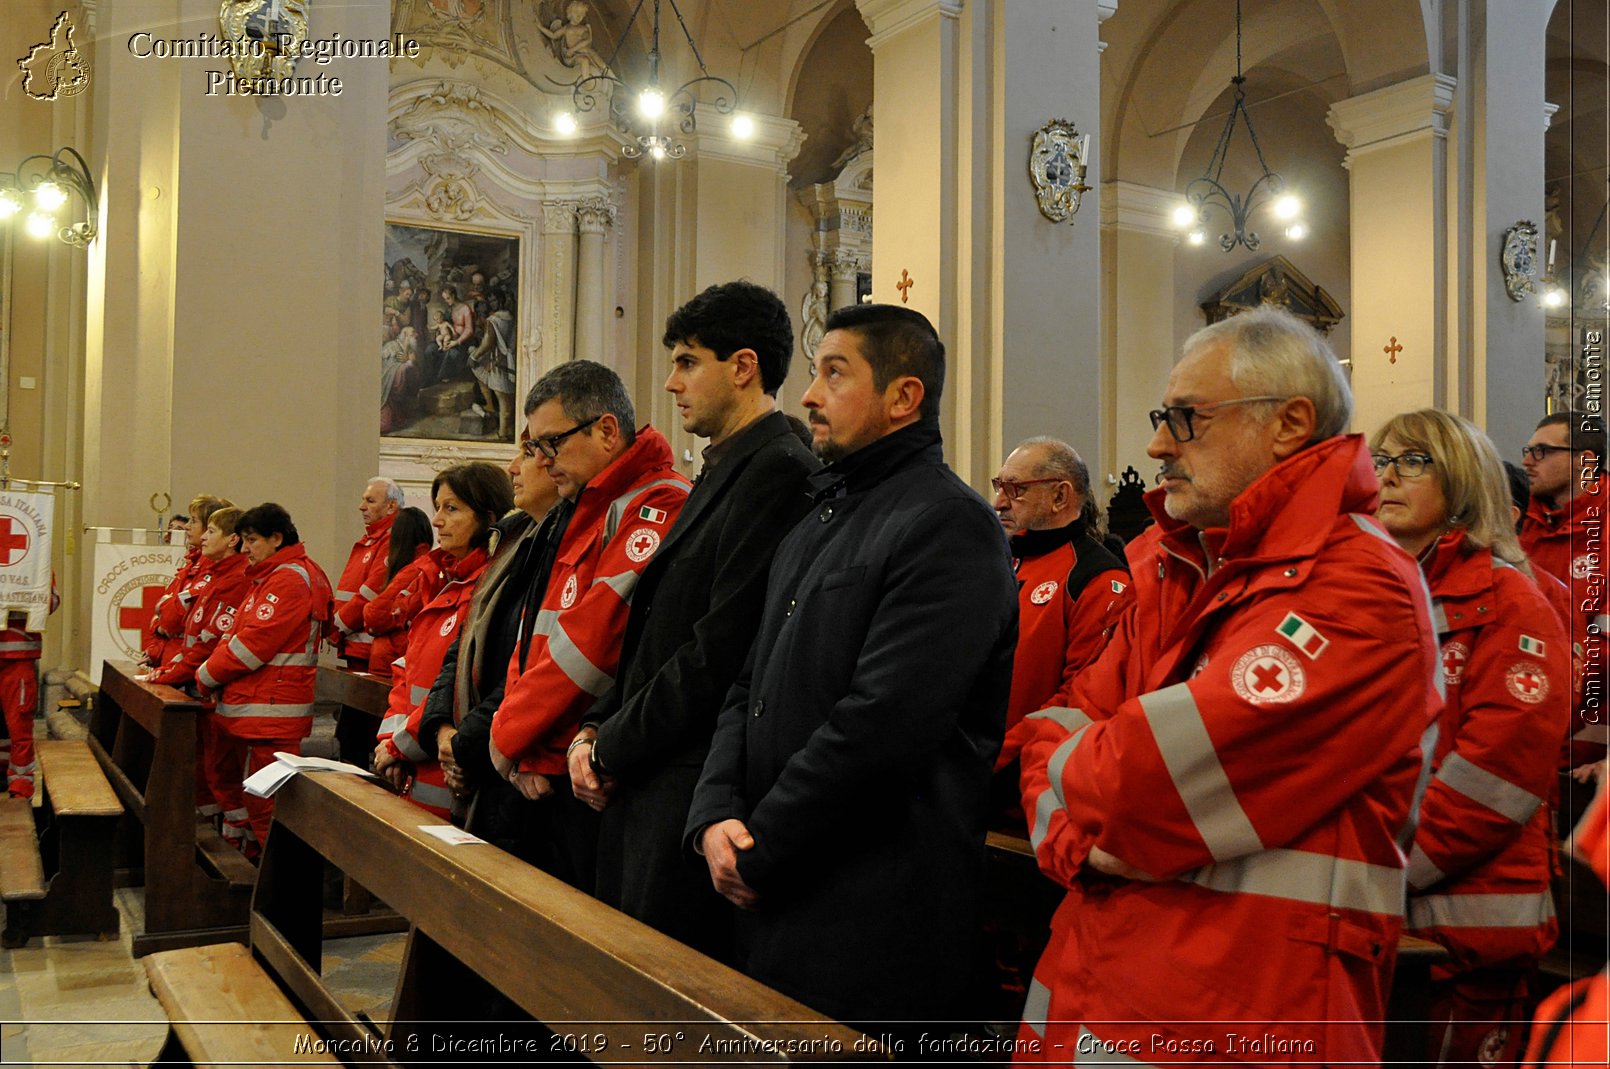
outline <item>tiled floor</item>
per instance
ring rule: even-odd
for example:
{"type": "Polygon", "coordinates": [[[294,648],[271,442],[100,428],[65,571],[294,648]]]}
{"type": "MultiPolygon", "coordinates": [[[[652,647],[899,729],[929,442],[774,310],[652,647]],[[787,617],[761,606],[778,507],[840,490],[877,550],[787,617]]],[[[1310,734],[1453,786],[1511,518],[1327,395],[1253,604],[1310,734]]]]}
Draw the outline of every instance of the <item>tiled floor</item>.
{"type": "MultiPolygon", "coordinates": [[[[143,966],[131,954],[131,934],[143,920],[143,890],[121,888],[117,893],[122,935],[116,940],[69,937],[34,938],[24,949],[0,950],[0,1066],[146,1066],[162,1047],[168,1030],[164,1011],[149,991],[143,966]]],[[[325,944],[323,971],[326,982],[350,1011],[385,1020],[401,964],[404,936],[395,934],[330,941],[325,944]]]]}

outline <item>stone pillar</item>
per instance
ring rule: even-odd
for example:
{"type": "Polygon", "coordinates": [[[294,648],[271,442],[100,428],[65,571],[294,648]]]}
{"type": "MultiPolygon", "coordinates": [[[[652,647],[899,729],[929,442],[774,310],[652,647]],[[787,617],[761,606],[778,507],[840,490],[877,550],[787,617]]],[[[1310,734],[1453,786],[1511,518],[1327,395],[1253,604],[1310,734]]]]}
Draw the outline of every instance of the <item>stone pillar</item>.
{"type": "Polygon", "coordinates": [[[578,214],[575,202],[551,201],[544,204],[543,236],[545,281],[544,286],[543,331],[547,351],[544,370],[574,358],[575,330],[578,214]]]}
{"type": "Polygon", "coordinates": [[[1331,109],[1327,119],[1348,152],[1344,164],[1350,175],[1352,385],[1355,399],[1354,429],[1368,434],[1397,412],[1428,406],[1450,407],[1448,327],[1447,135],[1456,83],[1446,75],[1430,74],[1338,102],[1331,109]]]}
{"type": "Polygon", "coordinates": [[[609,354],[605,352],[605,339],[608,335],[606,316],[605,240],[607,231],[614,221],[616,208],[608,199],[597,197],[580,201],[575,211],[580,236],[576,288],[575,331],[575,353],[577,357],[612,364],[609,354]]]}
{"type": "Polygon", "coordinates": [[[830,278],[829,311],[856,304],[858,275],[870,267],[864,258],[848,250],[835,250],[828,262],[830,278]]]}
{"type": "MultiPolygon", "coordinates": [[[[246,505],[275,500],[289,508],[314,559],[335,570],[361,528],[353,506],[366,478],[377,470],[379,389],[378,284],[383,248],[388,63],[380,59],[337,59],[323,67],[304,58],[295,75],[324,79],[325,95],[228,96],[208,74],[229,71],[228,60],[140,58],[128,42],[138,32],[156,39],[193,39],[201,29],[219,33],[219,6],[214,0],[104,0],[98,5],[91,152],[103,196],[101,232],[90,252],[85,344],[84,524],[112,526],[146,525],[153,518],[146,500],[160,490],[182,503],[200,491],[221,494],[246,505]]],[[[319,39],[386,40],[390,21],[385,4],[319,6],[312,33],[319,39]]],[[[80,663],[87,652],[88,628],[76,637],[80,663]]]]}

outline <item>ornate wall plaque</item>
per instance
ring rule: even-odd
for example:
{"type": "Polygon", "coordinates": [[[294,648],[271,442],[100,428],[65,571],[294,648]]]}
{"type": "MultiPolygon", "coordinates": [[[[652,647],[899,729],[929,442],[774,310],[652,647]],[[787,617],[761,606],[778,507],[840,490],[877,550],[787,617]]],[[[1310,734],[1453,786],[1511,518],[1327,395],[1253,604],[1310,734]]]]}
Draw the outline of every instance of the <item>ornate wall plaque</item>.
{"type": "Polygon", "coordinates": [[[292,76],[302,44],[307,40],[309,0],[221,0],[220,17],[222,36],[232,44],[230,62],[236,77],[243,80],[263,78],[284,79],[292,76]]]}
{"type": "Polygon", "coordinates": [[[1028,166],[1040,211],[1053,222],[1069,221],[1079,208],[1083,192],[1091,188],[1084,183],[1087,168],[1089,135],[1079,135],[1074,125],[1067,120],[1053,119],[1032,135],[1028,166]]]}
{"type": "Polygon", "coordinates": [[[1500,263],[1503,274],[1506,291],[1511,300],[1518,302],[1524,300],[1527,295],[1535,292],[1533,277],[1535,273],[1537,228],[1532,221],[1520,221],[1505,230],[1500,255],[1500,263]]]}

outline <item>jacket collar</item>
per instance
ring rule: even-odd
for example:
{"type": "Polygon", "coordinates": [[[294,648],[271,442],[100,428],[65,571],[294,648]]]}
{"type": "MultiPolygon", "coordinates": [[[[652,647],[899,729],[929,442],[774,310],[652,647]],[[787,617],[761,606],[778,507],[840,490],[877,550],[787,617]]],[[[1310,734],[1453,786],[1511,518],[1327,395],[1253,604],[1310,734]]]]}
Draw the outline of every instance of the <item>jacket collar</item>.
{"type": "Polygon", "coordinates": [[[1428,586],[1437,598],[1478,596],[1490,590],[1493,584],[1493,562],[1491,552],[1468,544],[1465,529],[1457,528],[1439,538],[1422,564],[1428,586]]]}
{"type": "Polygon", "coordinates": [[[645,426],[638,433],[632,445],[587,483],[575,500],[576,515],[573,519],[585,523],[596,515],[600,516],[615,499],[655,474],[666,475],[675,474],[672,468],[673,456],[669,443],[653,426],[645,426]]]}
{"type": "Polygon", "coordinates": [[[1079,540],[1086,532],[1082,520],[1077,519],[1071,524],[1058,528],[1024,531],[1010,537],[1011,554],[1015,557],[1021,559],[1043,556],[1065,545],[1079,540]]]}
{"type": "MultiPolygon", "coordinates": [[[[1225,560],[1277,560],[1313,557],[1330,536],[1330,523],[1315,523],[1315,517],[1333,517],[1344,512],[1374,514],[1377,505],[1379,487],[1362,434],[1339,435],[1307,448],[1269,469],[1233,500],[1219,555],[1225,560]]],[[[1173,552],[1190,560],[1201,560],[1203,550],[1196,528],[1167,514],[1164,507],[1165,491],[1157,489],[1146,494],[1146,502],[1160,526],[1162,542],[1173,552]]]]}
{"type": "Polygon", "coordinates": [[[1577,529],[1587,517],[1586,510],[1591,505],[1601,505],[1604,500],[1605,480],[1602,474],[1589,486],[1564,505],[1557,508],[1548,508],[1540,498],[1534,497],[1530,501],[1526,518],[1528,523],[1538,525],[1550,532],[1577,529]]]}
{"type": "Polygon", "coordinates": [[[843,492],[859,492],[875,486],[899,471],[917,465],[938,465],[943,463],[943,442],[937,419],[923,419],[884,436],[832,464],[810,477],[810,484],[817,498],[843,492]]]}
{"type": "Polygon", "coordinates": [[[438,548],[430,551],[430,558],[439,570],[454,581],[460,581],[475,575],[484,567],[488,560],[487,550],[482,546],[470,551],[464,558],[456,560],[445,550],[438,548]]]}
{"type": "Polygon", "coordinates": [[[206,561],[210,573],[215,577],[229,577],[243,572],[249,563],[249,559],[243,551],[227,555],[219,561],[206,561]]]}
{"type": "Polygon", "coordinates": [[[259,564],[248,564],[245,574],[255,580],[263,578],[282,565],[295,563],[300,564],[307,560],[305,546],[302,542],[291,546],[284,546],[259,564]]]}
{"type": "Polygon", "coordinates": [[[373,540],[385,533],[390,531],[398,512],[394,512],[371,524],[366,525],[363,541],[373,540]]]}

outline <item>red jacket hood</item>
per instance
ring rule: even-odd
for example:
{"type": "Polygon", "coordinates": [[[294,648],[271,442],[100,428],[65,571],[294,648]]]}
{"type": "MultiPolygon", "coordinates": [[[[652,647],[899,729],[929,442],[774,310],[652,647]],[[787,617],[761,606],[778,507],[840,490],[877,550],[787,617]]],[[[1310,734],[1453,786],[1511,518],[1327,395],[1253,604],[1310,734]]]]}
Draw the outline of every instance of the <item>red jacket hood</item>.
{"type": "Polygon", "coordinates": [[[1586,510],[1591,507],[1598,507],[1604,504],[1605,479],[1602,475],[1563,506],[1556,508],[1548,508],[1540,498],[1532,497],[1527,512],[1527,522],[1539,525],[1551,533],[1576,530],[1590,517],[1586,510]]]}
{"type": "Polygon", "coordinates": [[[656,477],[676,476],[672,466],[674,459],[670,445],[663,435],[651,426],[646,426],[640,430],[631,446],[589,481],[578,497],[576,514],[572,521],[573,525],[584,526],[588,518],[605,509],[618,497],[635,487],[656,477]]]}
{"type": "Polygon", "coordinates": [[[395,511],[381,519],[365,526],[365,533],[360,542],[374,539],[380,535],[389,531],[393,524],[397,515],[395,511]]]}

